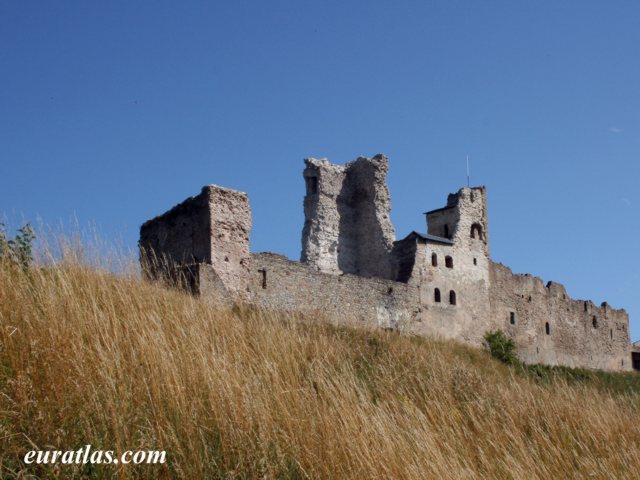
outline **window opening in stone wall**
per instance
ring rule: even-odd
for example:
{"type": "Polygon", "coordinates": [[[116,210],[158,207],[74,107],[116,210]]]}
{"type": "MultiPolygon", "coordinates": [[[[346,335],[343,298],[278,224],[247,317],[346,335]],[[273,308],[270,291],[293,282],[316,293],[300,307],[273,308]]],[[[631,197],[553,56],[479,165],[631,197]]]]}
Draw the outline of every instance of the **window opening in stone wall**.
{"type": "Polygon", "coordinates": [[[515,325],[515,312],[510,312],[510,323],[511,325],[515,325]]]}
{"type": "Polygon", "coordinates": [[[598,328],[599,324],[596,316],[593,316],[592,319],[592,324],[593,328],[598,328]]]}
{"type": "Polygon", "coordinates": [[[456,295],[455,291],[451,290],[449,293],[449,303],[452,305],[456,305],[456,295]]]}
{"type": "Polygon", "coordinates": [[[449,228],[447,224],[445,224],[444,227],[444,236],[445,238],[449,238],[449,228]]]}
{"type": "Polygon", "coordinates": [[[436,267],[438,264],[437,254],[436,253],[432,253],[431,260],[432,266],[436,267]]]}
{"type": "Polygon", "coordinates": [[[305,177],[306,182],[307,194],[307,195],[311,195],[319,193],[318,192],[318,178],[314,176],[310,176],[312,177],[305,177]]]}
{"type": "Polygon", "coordinates": [[[476,265],[477,265],[477,258],[473,258],[473,264],[476,265]]]}
{"type": "Polygon", "coordinates": [[[613,331],[614,330],[610,329],[610,339],[613,339],[613,331]]]}
{"type": "Polygon", "coordinates": [[[482,240],[483,239],[482,232],[482,227],[479,223],[474,223],[471,227],[470,233],[470,237],[473,239],[478,239],[482,240]]]}
{"type": "Polygon", "coordinates": [[[261,285],[263,289],[266,289],[267,287],[267,273],[266,269],[259,269],[258,272],[260,272],[262,277],[261,285]]]}
{"type": "Polygon", "coordinates": [[[448,268],[453,268],[453,258],[450,256],[445,256],[445,266],[448,268]]]}
{"type": "Polygon", "coordinates": [[[440,303],[441,301],[441,294],[439,289],[437,288],[435,288],[434,293],[434,300],[436,303],[440,303]]]}
{"type": "Polygon", "coordinates": [[[584,311],[587,312],[588,310],[588,303],[586,300],[584,303],[584,311]]]}
{"type": "Polygon", "coordinates": [[[549,322],[546,322],[545,325],[545,331],[546,335],[550,335],[550,326],[549,322]]]}

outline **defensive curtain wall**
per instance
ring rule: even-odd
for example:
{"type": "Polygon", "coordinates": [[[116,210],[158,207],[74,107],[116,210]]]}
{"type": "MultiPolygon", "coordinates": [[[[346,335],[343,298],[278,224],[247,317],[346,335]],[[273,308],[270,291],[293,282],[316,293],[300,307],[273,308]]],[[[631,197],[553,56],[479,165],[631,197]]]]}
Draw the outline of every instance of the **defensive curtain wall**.
{"type": "Polygon", "coordinates": [[[389,162],[383,154],[369,158],[361,157],[340,167],[323,159],[306,159],[303,175],[306,189],[300,262],[272,253],[250,253],[251,211],[247,194],[214,185],[205,186],[199,195],[187,199],[170,210],[142,225],[140,239],[141,259],[150,278],[180,280],[183,287],[214,302],[244,302],[264,308],[320,315],[341,324],[389,328],[410,334],[453,339],[480,346],[487,330],[501,329],[515,341],[520,358],[526,362],[615,370],[632,370],[632,350],[640,368],[640,350],[630,344],[628,314],[604,303],[599,306],[590,301],[570,299],[563,285],[528,275],[518,275],[490,258],[487,195],[485,187],[463,188],[449,195],[445,206],[426,213],[426,230],[412,232],[398,241],[390,218],[390,195],[386,180],[389,162]]]}

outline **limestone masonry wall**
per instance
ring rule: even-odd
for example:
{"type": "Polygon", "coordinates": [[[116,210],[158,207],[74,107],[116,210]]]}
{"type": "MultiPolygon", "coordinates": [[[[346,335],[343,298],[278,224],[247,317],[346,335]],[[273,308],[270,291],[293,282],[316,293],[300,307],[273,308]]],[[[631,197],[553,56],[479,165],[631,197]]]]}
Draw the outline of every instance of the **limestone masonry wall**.
{"type": "Polygon", "coordinates": [[[625,311],[611,308],[605,303],[598,307],[590,301],[570,299],[563,285],[551,282],[545,285],[541,279],[530,275],[514,275],[508,267],[491,261],[491,283],[490,293],[492,316],[496,321],[495,327],[503,330],[515,340],[520,356],[525,362],[616,370],[631,370],[631,365],[628,317],[625,311]]]}
{"type": "Polygon", "coordinates": [[[406,284],[377,278],[370,278],[349,274],[335,275],[318,272],[310,266],[290,260],[280,255],[269,253],[252,254],[252,273],[250,285],[251,302],[264,308],[312,314],[344,324],[393,328],[402,328],[415,316],[417,289],[406,284]]]}
{"type": "MultiPolygon", "coordinates": [[[[140,239],[141,257],[146,265],[146,271],[153,277],[164,275],[170,275],[182,266],[202,263],[212,265],[220,282],[229,293],[241,297],[246,295],[250,261],[249,238],[251,226],[251,213],[246,193],[212,185],[204,187],[199,195],[187,199],[164,214],[146,222],[141,226],[140,239]]],[[[184,273],[188,270],[180,269],[184,273]]]]}
{"type": "Polygon", "coordinates": [[[626,311],[570,298],[562,285],[527,275],[515,275],[508,268],[491,260],[486,188],[463,188],[448,197],[446,206],[426,213],[426,233],[413,232],[397,242],[390,218],[390,196],[386,181],[389,160],[382,154],[369,158],[361,157],[340,167],[323,159],[306,158],[303,175],[306,187],[300,263],[272,253],[249,253],[251,214],[247,194],[212,185],[204,187],[201,193],[142,225],[140,236],[141,260],[150,278],[167,278],[216,305],[246,302],[263,308],[300,313],[341,324],[394,329],[404,333],[459,340],[475,346],[482,345],[485,332],[499,328],[515,341],[519,357],[525,362],[616,370],[640,369],[640,347],[632,347],[629,337],[629,320],[626,311]]]}

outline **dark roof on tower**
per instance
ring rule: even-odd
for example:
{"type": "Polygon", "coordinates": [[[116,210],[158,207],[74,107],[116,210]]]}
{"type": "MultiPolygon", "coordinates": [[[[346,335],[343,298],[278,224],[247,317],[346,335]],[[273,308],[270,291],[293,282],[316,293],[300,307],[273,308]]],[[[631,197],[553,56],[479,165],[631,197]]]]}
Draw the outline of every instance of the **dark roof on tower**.
{"type": "Polygon", "coordinates": [[[404,240],[408,239],[413,236],[422,240],[429,242],[438,243],[448,245],[453,245],[453,240],[447,238],[441,237],[434,235],[412,231],[404,240]]]}
{"type": "Polygon", "coordinates": [[[451,205],[443,207],[440,208],[425,212],[422,213],[424,214],[429,214],[434,213],[445,210],[450,209],[455,207],[457,205],[451,205]]]}

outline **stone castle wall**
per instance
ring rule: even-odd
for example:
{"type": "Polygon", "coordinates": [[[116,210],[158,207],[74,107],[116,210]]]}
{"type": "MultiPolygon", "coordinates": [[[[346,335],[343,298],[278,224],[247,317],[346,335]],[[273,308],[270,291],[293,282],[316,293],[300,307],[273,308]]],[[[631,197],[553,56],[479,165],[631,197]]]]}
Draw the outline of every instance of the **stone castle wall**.
{"type": "MultiPolygon", "coordinates": [[[[480,346],[486,331],[500,329],[515,341],[519,357],[529,363],[630,371],[633,365],[627,312],[569,298],[564,287],[556,283],[543,284],[542,280],[528,275],[516,275],[489,257],[489,228],[485,187],[464,188],[449,196],[445,207],[427,212],[426,233],[413,232],[398,242],[390,219],[390,196],[386,181],[388,162],[383,154],[371,158],[362,157],[341,167],[325,160],[307,159],[303,174],[306,186],[301,262],[292,261],[278,254],[248,252],[251,215],[247,194],[212,185],[141,227],[141,258],[150,277],[180,278],[180,285],[216,303],[247,302],[262,308],[300,313],[348,325],[389,328],[416,335],[453,339],[480,346]],[[163,259],[159,264],[148,259],[163,259]]],[[[634,352],[640,369],[640,353],[634,352]]]]}
{"type": "Polygon", "coordinates": [[[251,303],[263,308],[310,314],[342,324],[400,329],[410,322],[415,314],[416,299],[418,292],[417,288],[403,283],[377,278],[370,278],[349,274],[335,275],[319,272],[312,267],[299,262],[292,261],[280,255],[269,253],[252,254],[252,273],[249,287],[251,303]]]}
{"type": "Polygon", "coordinates": [[[630,343],[627,313],[623,310],[616,310],[605,304],[597,306],[590,301],[570,299],[563,285],[551,282],[545,285],[541,279],[530,275],[516,275],[503,265],[491,262],[491,279],[490,286],[491,314],[497,328],[501,329],[515,340],[520,358],[526,362],[614,370],[631,370],[630,343]]]}
{"type": "Polygon", "coordinates": [[[214,185],[204,186],[199,195],[187,199],[167,212],[144,223],[141,228],[140,239],[141,256],[145,266],[145,271],[153,277],[169,275],[178,270],[190,277],[189,271],[181,268],[186,265],[208,264],[213,266],[218,285],[222,285],[232,295],[240,297],[245,295],[250,263],[249,240],[252,219],[247,194],[214,185]]]}

